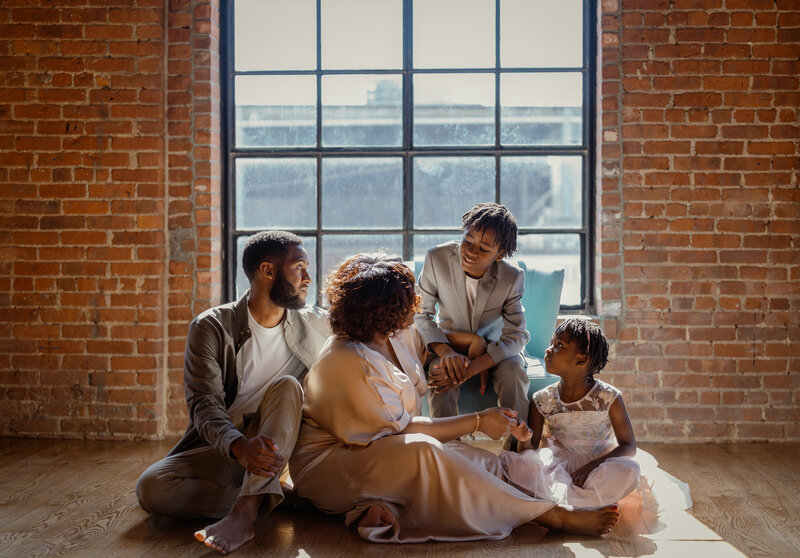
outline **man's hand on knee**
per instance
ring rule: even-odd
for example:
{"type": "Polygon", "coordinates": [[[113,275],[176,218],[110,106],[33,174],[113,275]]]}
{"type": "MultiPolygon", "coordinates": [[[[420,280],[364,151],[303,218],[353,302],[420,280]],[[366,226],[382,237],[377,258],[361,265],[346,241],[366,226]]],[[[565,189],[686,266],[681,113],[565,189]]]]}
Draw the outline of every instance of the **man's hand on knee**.
{"type": "Polygon", "coordinates": [[[262,435],[251,438],[241,437],[234,441],[229,448],[239,462],[248,472],[261,477],[270,478],[279,474],[286,461],[286,457],[280,453],[279,448],[271,438],[262,435]]]}

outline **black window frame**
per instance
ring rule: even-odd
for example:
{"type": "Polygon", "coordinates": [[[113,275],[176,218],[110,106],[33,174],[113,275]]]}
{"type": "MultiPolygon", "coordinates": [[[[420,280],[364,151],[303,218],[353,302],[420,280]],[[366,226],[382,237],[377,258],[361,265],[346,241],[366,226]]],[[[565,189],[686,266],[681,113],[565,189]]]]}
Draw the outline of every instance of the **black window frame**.
{"type": "Polygon", "coordinates": [[[494,68],[412,69],[413,52],[412,21],[413,0],[403,0],[403,69],[322,70],[321,65],[321,0],[316,0],[316,69],[300,71],[235,71],[234,32],[234,0],[223,2],[220,12],[220,51],[222,186],[223,300],[232,302],[236,295],[236,273],[239,265],[235,243],[239,237],[254,234],[252,229],[237,229],[235,225],[235,162],[236,158],[289,157],[308,157],[317,159],[317,177],[316,198],[308,202],[316,204],[317,227],[293,230],[296,234],[315,237],[317,242],[314,287],[318,294],[321,290],[325,272],[322,268],[322,235],[374,235],[401,234],[403,238],[403,258],[407,260],[414,258],[412,239],[413,234],[452,234],[454,239],[461,233],[451,228],[413,228],[413,158],[418,155],[437,156],[492,155],[495,161],[495,199],[490,201],[501,202],[501,157],[557,155],[579,155],[582,159],[582,226],[569,228],[519,227],[519,234],[578,234],[580,239],[581,303],[577,305],[561,305],[560,311],[592,313],[595,307],[595,256],[596,136],[596,4],[597,0],[583,0],[583,62],[581,67],[547,67],[503,68],[500,64],[500,0],[495,0],[495,64],[494,68]],[[488,147],[412,147],[413,123],[413,75],[426,73],[495,74],[495,145],[488,147]],[[582,75],[583,103],[582,109],[583,129],[581,144],[572,146],[504,146],[500,144],[500,75],[516,73],[554,73],[579,71],[582,75]],[[236,75],[315,75],[317,82],[317,145],[312,148],[235,148],[235,109],[234,84],[236,75]],[[321,80],[323,75],[383,74],[403,75],[403,139],[401,147],[356,148],[322,147],[322,125],[321,80]],[[323,157],[367,157],[393,155],[403,158],[403,227],[399,229],[325,229],[322,225],[321,174],[323,157]]]}

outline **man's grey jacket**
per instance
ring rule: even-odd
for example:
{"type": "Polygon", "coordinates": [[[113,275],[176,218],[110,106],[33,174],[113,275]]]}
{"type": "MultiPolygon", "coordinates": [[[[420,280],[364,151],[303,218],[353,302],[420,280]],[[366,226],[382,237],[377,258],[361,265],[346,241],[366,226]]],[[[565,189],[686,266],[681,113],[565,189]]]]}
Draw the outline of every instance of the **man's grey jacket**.
{"type": "MultiPolygon", "coordinates": [[[[183,437],[168,455],[173,455],[206,443],[210,444],[225,456],[230,456],[230,444],[242,435],[232,422],[227,410],[235,400],[243,369],[241,348],[251,335],[248,323],[247,297],[249,290],[238,301],[211,308],[198,315],[190,324],[187,339],[184,366],[185,396],[189,413],[190,423],[183,437]]],[[[307,306],[297,310],[287,309],[283,323],[286,344],[305,366],[297,378],[301,382],[330,333],[326,310],[313,306],[307,306]]]]}

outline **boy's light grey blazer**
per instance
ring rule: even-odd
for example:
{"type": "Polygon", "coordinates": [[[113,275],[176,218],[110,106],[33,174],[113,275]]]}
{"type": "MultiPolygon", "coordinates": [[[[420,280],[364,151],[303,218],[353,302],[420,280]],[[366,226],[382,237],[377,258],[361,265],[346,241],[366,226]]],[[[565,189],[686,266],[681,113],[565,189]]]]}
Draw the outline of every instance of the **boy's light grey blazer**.
{"type": "Polygon", "coordinates": [[[471,316],[468,309],[465,273],[462,269],[458,252],[458,242],[452,241],[430,249],[427,253],[418,285],[422,299],[422,313],[415,316],[415,324],[425,345],[435,342],[448,343],[444,330],[475,333],[487,339],[487,350],[496,364],[521,353],[530,338],[521,301],[524,289],[524,271],[512,263],[502,260],[491,265],[479,282],[471,316]],[[437,303],[439,307],[438,324],[435,319],[437,303]]]}

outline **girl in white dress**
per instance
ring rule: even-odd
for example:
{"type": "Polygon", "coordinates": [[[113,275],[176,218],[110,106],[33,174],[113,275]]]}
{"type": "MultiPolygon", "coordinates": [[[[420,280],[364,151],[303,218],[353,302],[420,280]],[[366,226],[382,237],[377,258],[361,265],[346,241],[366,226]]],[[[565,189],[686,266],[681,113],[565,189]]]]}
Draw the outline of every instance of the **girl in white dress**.
{"type": "Polygon", "coordinates": [[[583,319],[568,319],[558,326],[544,358],[547,371],[560,377],[560,381],[533,394],[529,415],[529,426],[522,421],[511,430],[518,441],[518,453],[504,451],[501,456],[507,480],[513,485],[532,495],[576,508],[589,508],[617,503],[632,492],[642,498],[642,509],[660,511],[668,502],[685,509],[691,506],[688,486],[657,467],[657,461],[649,454],[637,448],[633,431],[620,390],[593,377],[607,364],[608,344],[598,325],[583,319]]]}

